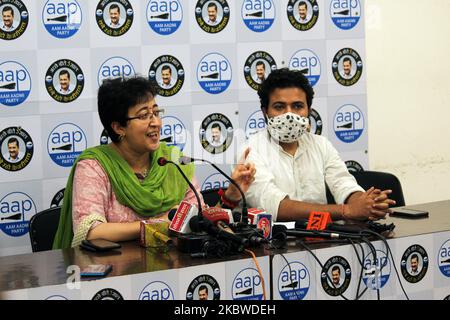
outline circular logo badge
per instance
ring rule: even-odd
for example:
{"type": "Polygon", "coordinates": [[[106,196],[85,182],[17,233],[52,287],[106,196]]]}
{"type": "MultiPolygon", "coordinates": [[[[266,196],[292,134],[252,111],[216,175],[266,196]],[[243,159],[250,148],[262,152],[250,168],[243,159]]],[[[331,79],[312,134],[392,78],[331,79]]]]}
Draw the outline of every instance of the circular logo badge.
{"type": "Polygon", "coordinates": [[[13,40],[19,38],[25,31],[28,25],[29,18],[29,14],[27,8],[21,0],[0,0],[0,11],[2,15],[2,20],[0,23],[0,39],[7,40],[13,40]]]}
{"type": "Polygon", "coordinates": [[[313,133],[314,134],[321,135],[322,131],[323,123],[320,114],[313,108],[311,108],[311,111],[309,115],[309,121],[310,125],[309,132],[313,133]]]}
{"type": "Polygon", "coordinates": [[[135,70],[131,62],[126,59],[122,57],[115,56],[110,58],[103,62],[99,69],[97,78],[99,87],[102,84],[103,80],[110,78],[125,77],[131,77],[135,76],[135,70]]]}
{"type": "Polygon", "coordinates": [[[124,300],[122,296],[117,290],[110,288],[105,288],[96,293],[92,299],[93,300],[124,300]]]}
{"type": "Polygon", "coordinates": [[[340,256],[334,256],[327,261],[324,265],[324,267],[321,273],[321,283],[323,288],[325,292],[331,296],[338,296],[342,294],[346,291],[350,284],[351,278],[351,269],[349,264],[347,260],[340,256]]]}
{"type": "Polygon", "coordinates": [[[344,162],[349,172],[360,172],[364,171],[364,168],[357,162],[353,160],[349,160],[344,162]]]}
{"type": "Polygon", "coordinates": [[[173,33],[178,29],[182,22],[183,18],[183,14],[182,5],[179,0],[173,0],[169,1],[165,0],[152,0],[148,2],[147,9],[147,21],[151,29],[158,34],[164,36],[169,35],[173,33]]]}
{"type": "Polygon", "coordinates": [[[334,130],[337,137],[343,142],[348,143],[352,143],[356,141],[362,134],[364,130],[364,118],[363,114],[359,108],[351,104],[347,104],[340,107],[337,111],[334,118],[334,130]]]}
{"type": "Polygon", "coordinates": [[[43,8],[42,15],[42,21],[47,31],[53,36],[57,38],[63,39],[71,37],[80,29],[82,21],[82,12],[81,7],[76,0],[67,1],[55,0],[48,0],[43,8]]]}
{"type": "Polygon", "coordinates": [[[251,88],[257,91],[260,87],[261,83],[266,79],[270,72],[277,69],[276,63],[272,56],[266,52],[262,51],[258,51],[251,54],[246,60],[244,66],[244,76],[247,83],[251,88]]]}
{"type": "Polygon", "coordinates": [[[195,9],[195,17],[198,24],[202,30],[208,33],[212,34],[220,32],[226,27],[229,21],[230,17],[230,9],[228,4],[226,0],[198,0],[195,9]]]}
{"type": "Polygon", "coordinates": [[[247,139],[252,135],[262,130],[266,127],[266,124],[264,116],[262,111],[260,110],[259,110],[252,113],[247,120],[245,128],[245,134],[247,139]]]}
{"type": "Polygon", "coordinates": [[[87,140],[84,131],[78,126],[72,123],[62,123],[57,126],[50,132],[47,143],[47,150],[50,157],[57,165],[64,167],[71,167],[76,159],[87,146],[87,140]]]}
{"type": "Polygon", "coordinates": [[[299,70],[302,74],[306,76],[312,87],[319,81],[321,74],[321,65],[319,57],[312,51],[307,49],[303,49],[298,51],[292,56],[289,64],[289,68],[292,69],[299,70]]]}
{"type": "Polygon", "coordinates": [[[310,275],[308,270],[306,266],[300,262],[296,261],[291,262],[282,269],[278,277],[278,291],[281,297],[285,300],[300,300],[304,299],[308,292],[311,284],[310,281],[310,275]]]}
{"type": "Polygon", "coordinates": [[[450,277],[450,239],[449,239],[443,243],[438,252],[438,265],[441,272],[444,276],[449,277],[450,277]]]}
{"type": "Polygon", "coordinates": [[[314,27],[318,20],[319,14],[319,6],[316,0],[289,0],[287,6],[287,16],[290,23],[294,28],[300,31],[307,31],[314,27]]]}
{"type": "Polygon", "coordinates": [[[351,29],[356,26],[360,19],[362,9],[359,0],[346,1],[338,0],[332,0],[330,3],[330,16],[333,22],[338,28],[343,30],[347,30],[351,29]]]}
{"type": "Polygon", "coordinates": [[[68,103],[77,99],[82,93],[84,86],[84,76],[82,70],[74,61],[67,59],[61,59],[53,63],[47,70],[45,78],[45,85],[48,93],[54,100],[63,103],[68,103]]]}
{"type": "Polygon", "coordinates": [[[110,141],[109,136],[106,130],[104,129],[103,128],[100,138],[100,145],[105,145],[111,142],[111,139],[110,141]]]}
{"type": "Polygon", "coordinates": [[[203,183],[201,187],[201,191],[204,191],[217,189],[221,188],[225,190],[226,189],[228,188],[230,183],[228,179],[225,178],[222,174],[218,173],[214,173],[207,177],[203,183]]]}
{"type": "Polygon", "coordinates": [[[197,80],[200,85],[207,93],[214,94],[219,94],[225,91],[229,86],[231,82],[232,78],[232,72],[231,65],[227,58],[221,54],[217,53],[210,53],[203,57],[197,67],[197,80]]]}
{"type": "Polygon", "coordinates": [[[124,34],[131,28],[133,22],[134,14],[133,9],[129,1],[125,0],[100,0],[96,8],[96,20],[99,27],[106,35],[114,37],[122,36],[124,34]]]}
{"type": "Polygon", "coordinates": [[[12,192],[3,197],[0,201],[1,205],[0,216],[0,229],[7,235],[13,237],[19,237],[28,233],[29,229],[29,221],[33,215],[35,215],[37,211],[35,204],[32,198],[23,192],[12,192]]]}
{"type": "Polygon", "coordinates": [[[214,113],[206,117],[202,122],[199,134],[201,144],[204,149],[208,152],[212,154],[219,154],[225,152],[232,142],[233,138],[233,127],[231,122],[225,115],[218,113],[214,113]]]}
{"type": "Polygon", "coordinates": [[[22,170],[24,168],[30,163],[33,156],[34,149],[34,145],[30,135],[21,127],[7,127],[0,132],[0,144],[1,148],[0,161],[0,167],[5,170],[13,172],[22,170]]]}
{"type": "Polygon", "coordinates": [[[212,276],[204,274],[197,277],[191,282],[188,288],[186,295],[186,300],[220,300],[220,288],[218,282],[212,276]]]}
{"type": "Polygon", "coordinates": [[[7,61],[0,64],[0,104],[7,106],[14,106],[18,105],[22,103],[26,100],[30,93],[31,89],[31,78],[29,73],[26,67],[19,63],[14,61],[7,61]]]}
{"type": "Polygon", "coordinates": [[[332,66],[332,72],[334,77],[338,83],[344,86],[351,86],[357,83],[360,78],[362,74],[363,68],[363,64],[360,55],[354,49],[350,48],[343,48],[336,53],[333,59],[332,66]]]}
{"type": "Polygon", "coordinates": [[[391,267],[390,262],[385,252],[380,250],[376,250],[377,255],[377,259],[374,264],[374,262],[372,253],[367,254],[364,260],[364,267],[363,280],[366,286],[370,289],[374,290],[379,289],[385,286],[389,279],[391,271],[391,267]]]}
{"type": "Polygon", "coordinates": [[[186,128],[184,124],[181,120],[176,117],[172,116],[165,116],[161,118],[163,124],[160,131],[160,141],[165,142],[169,146],[177,146],[182,152],[187,142],[187,132],[186,128]]]}
{"type": "Polygon", "coordinates": [[[69,299],[61,295],[53,295],[51,296],[50,296],[43,300],[69,300],[69,299]]]}
{"type": "Polygon", "coordinates": [[[241,15],[244,23],[251,31],[258,32],[264,32],[268,30],[273,24],[276,15],[276,11],[275,6],[273,0],[247,0],[243,2],[241,10],[241,15]]]}
{"type": "Polygon", "coordinates": [[[416,283],[423,279],[428,269],[429,259],[426,251],[421,245],[416,244],[407,248],[407,249],[402,256],[401,263],[401,272],[405,280],[411,283],[416,283]]]}
{"type": "Polygon", "coordinates": [[[150,67],[148,74],[150,81],[155,84],[158,90],[158,95],[165,97],[173,96],[178,93],[181,89],[184,83],[185,78],[185,74],[184,69],[180,61],[176,58],[170,55],[164,55],[155,59],[150,67]]]}
{"type": "Polygon", "coordinates": [[[54,196],[51,201],[50,207],[52,208],[55,207],[59,207],[63,204],[62,203],[64,196],[65,188],[59,190],[54,196]]]}
{"type": "Polygon", "coordinates": [[[263,296],[263,291],[261,278],[257,270],[253,268],[247,268],[240,271],[236,276],[233,281],[232,286],[232,300],[262,300],[263,296]]]}
{"type": "Polygon", "coordinates": [[[139,296],[138,300],[175,300],[174,295],[172,290],[169,285],[161,281],[153,281],[144,287],[139,296]]]}

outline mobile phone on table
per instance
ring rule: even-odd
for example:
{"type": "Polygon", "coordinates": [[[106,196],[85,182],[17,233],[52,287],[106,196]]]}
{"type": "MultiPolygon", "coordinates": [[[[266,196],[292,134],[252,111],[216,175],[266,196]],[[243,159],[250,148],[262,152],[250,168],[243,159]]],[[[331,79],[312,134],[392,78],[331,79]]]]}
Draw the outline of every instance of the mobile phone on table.
{"type": "Polygon", "coordinates": [[[117,243],[102,239],[95,239],[91,240],[83,240],[80,246],[83,249],[96,252],[102,252],[121,248],[121,245],[117,243]]]}
{"type": "Polygon", "coordinates": [[[106,264],[97,264],[95,265],[89,265],[85,267],[82,267],[80,271],[80,276],[83,277],[105,277],[112,269],[112,265],[106,264]]]}
{"type": "Polygon", "coordinates": [[[429,215],[428,211],[414,209],[404,208],[393,208],[392,214],[391,212],[389,216],[414,219],[421,218],[427,218],[429,215]]]}

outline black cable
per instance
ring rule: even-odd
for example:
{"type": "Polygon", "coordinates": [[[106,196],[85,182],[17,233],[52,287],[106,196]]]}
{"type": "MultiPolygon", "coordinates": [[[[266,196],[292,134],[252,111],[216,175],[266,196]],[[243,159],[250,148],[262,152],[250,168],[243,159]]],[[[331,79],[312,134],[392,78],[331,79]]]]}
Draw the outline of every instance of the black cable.
{"type": "MultiPolygon", "coordinates": [[[[289,271],[289,279],[291,282],[292,284],[292,278],[291,280],[292,274],[292,270],[289,262],[285,256],[281,253],[280,254],[285,261],[286,261],[289,271]]],[[[294,290],[293,290],[297,299],[295,300],[300,300],[298,295],[294,287],[294,290]]]]}
{"type": "Polygon", "coordinates": [[[364,268],[365,270],[364,263],[364,259],[365,253],[361,243],[357,243],[360,247],[362,253],[362,257],[360,257],[355,245],[355,244],[352,239],[348,239],[354,250],[360,264],[361,268],[360,276],[358,282],[357,290],[356,293],[355,300],[359,300],[360,297],[366,292],[367,288],[360,294],[359,292],[360,290],[360,285],[362,281],[363,273],[364,268]]]}
{"type": "MultiPolygon", "coordinates": [[[[372,243],[366,237],[362,237],[361,240],[367,244],[372,253],[373,258],[373,262],[372,266],[375,266],[375,269],[378,267],[376,266],[377,262],[377,258],[376,249],[372,243]]],[[[380,289],[378,288],[378,284],[376,284],[377,289],[377,300],[380,300],[380,289]]],[[[375,270],[375,274],[376,274],[376,270],[375,270]]]]}

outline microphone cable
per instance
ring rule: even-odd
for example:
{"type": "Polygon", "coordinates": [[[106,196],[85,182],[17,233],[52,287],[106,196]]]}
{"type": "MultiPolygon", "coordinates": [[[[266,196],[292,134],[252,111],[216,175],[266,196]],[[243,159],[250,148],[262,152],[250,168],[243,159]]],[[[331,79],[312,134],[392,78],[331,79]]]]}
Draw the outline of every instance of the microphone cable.
{"type": "Polygon", "coordinates": [[[359,279],[356,293],[355,298],[355,300],[359,300],[362,296],[367,290],[367,286],[363,291],[364,292],[360,293],[360,287],[362,280],[363,276],[364,264],[364,260],[365,252],[363,247],[360,242],[356,242],[359,246],[361,250],[362,256],[363,257],[360,257],[354,242],[352,239],[348,239],[354,250],[361,268],[360,276],[359,279]]]}
{"type": "Polygon", "coordinates": [[[261,280],[261,282],[263,290],[263,300],[267,300],[266,298],[266,294],[265,283],[263,275],[260,267],[255,255],[253,251],[246,249],[243,250],[250,255],[252,257],[253,261],[254,262],[261,280]]]}
{"type": "MultiPolygon", "coordinates": [[[[289,272],[289,281],[290,279],[291,283],[293,283],[292,278],[292,270],[289,262],[285,256],[283,255],[285,254],[279,253],[279,254],[285,261],[287,265],[289,272]]],[[[296,290],[294,289],[293,291],[296,297],[296,300],[300,300],[296,290]]]]}

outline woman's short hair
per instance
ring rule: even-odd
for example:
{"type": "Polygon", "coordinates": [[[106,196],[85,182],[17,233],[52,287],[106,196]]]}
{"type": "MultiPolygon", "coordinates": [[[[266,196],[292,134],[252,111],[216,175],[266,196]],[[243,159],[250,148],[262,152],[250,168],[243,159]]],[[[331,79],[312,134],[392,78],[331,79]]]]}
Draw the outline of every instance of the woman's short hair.
{"type": "Polygon", "coordinates": [[[147,79],[143,77],[137,76],[136,77],[126,78],[118,77],[120,78],[108,79],[104,80],[98,91],[98,97],[97,101],[98,105],[98,111],[101,122],[111,140],[114,142],[119,142],[119,136],[113,129],[111,125],[113,122],[117,122],[123,127],[127,126],[128,110],[136,105],[147,101],[157,95],[157,92],[153,84],[147,79]]]}
{"type": "Polygon", "coordinates": [[[301,71],[295,70],[291,70],[287,68],[283,68],[272,71],[266,79],[262,83],[258,91],[258,95],[260,99],[261,109],[267,110],[269,104],[270,96],[275,89],[293,88],[297,88],[301,89],[305,92],[308,108],[311,108],[314,95],[314,91],[307,78],[303,75],[301,71]]]}

